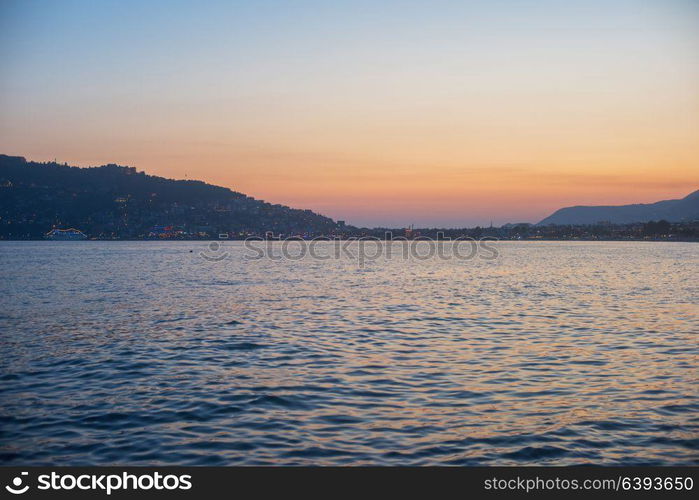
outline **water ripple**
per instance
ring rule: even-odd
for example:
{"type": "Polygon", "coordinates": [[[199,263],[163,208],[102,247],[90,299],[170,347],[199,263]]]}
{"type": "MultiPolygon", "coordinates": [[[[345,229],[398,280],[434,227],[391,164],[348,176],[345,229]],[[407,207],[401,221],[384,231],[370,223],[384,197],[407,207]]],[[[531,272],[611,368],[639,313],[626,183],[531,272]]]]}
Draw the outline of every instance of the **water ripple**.
{"type": "Polygon", "coordinates": [[[498,262],[378,261],[361,271],[350,261],[305,262],[244,261],[242,245],[227,242],[232,259],[211,263],[197,257],[199,243],[92,242],[72,243],[0,243],[0,250],[2,284],[0,326],[0,463],[7,465],[167,464],[178,465],[582,465],[586,464],[665,465],[699,464],[699,398],[696,379],[699,288],[697,245],[677,243],[502,243],[498,262]]]}

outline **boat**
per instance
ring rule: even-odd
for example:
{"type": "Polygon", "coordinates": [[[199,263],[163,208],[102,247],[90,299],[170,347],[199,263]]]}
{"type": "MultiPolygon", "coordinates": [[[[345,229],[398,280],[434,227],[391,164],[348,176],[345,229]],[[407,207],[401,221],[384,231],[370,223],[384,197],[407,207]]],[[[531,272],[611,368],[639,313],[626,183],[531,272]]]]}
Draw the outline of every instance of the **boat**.
{"type": "Polygon", "coordinates": [[[53,228],[50,232],[46,233],[45,237],[50,240],[65,241],[80,240],[84,240],[88,237],[82,232],[74,228],[65,229],[61,229],[53,228]]]}

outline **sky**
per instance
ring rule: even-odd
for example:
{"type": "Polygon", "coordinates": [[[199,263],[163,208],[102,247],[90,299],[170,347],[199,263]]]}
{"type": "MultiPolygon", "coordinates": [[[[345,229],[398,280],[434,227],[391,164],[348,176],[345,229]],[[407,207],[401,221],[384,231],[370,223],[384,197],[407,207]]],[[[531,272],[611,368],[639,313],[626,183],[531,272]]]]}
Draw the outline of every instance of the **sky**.
{"type": "Polygon", "coordinates": [[[682,197],[699,188],[699,0],[477,1],[205,1],[69,1],[0,0],[0,153],[85,166],[118,163],[166,177],[204,180],[274,203],[309,209],[360,226],[458,227],[540,220],[561,206],[649,202],[682,197]]]}

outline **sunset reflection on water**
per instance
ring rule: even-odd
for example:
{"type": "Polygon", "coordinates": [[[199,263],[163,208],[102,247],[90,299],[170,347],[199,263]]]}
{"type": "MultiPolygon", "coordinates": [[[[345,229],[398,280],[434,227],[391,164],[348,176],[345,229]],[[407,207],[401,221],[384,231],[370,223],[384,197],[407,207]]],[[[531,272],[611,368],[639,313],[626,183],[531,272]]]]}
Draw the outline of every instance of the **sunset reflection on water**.
{"type": "Polygon", "coordinates": [[[697,333],[699,329],[696,244],[689,243],[595,242],[500,242],[497,261],[377,260],[360,269],[353,260],[245,261],[242,243],[226,242],[231,258],[210,263],[197,256],[206,243],[96,242],[72,243],[21,242],[0,244],[0,269],[7,292],[0,297],[3,371],[1,461],[6,464],[326,464],[557,464],[698,464],[697,333]]]}

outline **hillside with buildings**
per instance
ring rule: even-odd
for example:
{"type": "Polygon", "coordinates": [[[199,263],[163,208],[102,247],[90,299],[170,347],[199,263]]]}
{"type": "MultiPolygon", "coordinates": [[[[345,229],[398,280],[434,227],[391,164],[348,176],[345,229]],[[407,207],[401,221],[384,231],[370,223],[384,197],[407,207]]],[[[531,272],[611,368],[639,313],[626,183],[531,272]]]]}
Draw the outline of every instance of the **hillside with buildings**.
{"type": "Polygon", "coordinates": [[[210,237],[225,233],[235,236],[246,234],[264,234],[269,231],[275,234],[330,234],[338,228],[338,224],[331,219],[313,212],[265,202],[226,188],[191,180],[175,180],[149,175],[130,167],[111,164],[97,167],[81,168],[55,163],[40,163],[28,161],[21,157],[0,155],[0,239],[29,239],[40,238],[53,228],[76,228],[93,238],[171,238],[210,237]]]}

